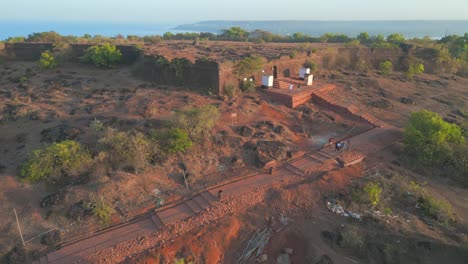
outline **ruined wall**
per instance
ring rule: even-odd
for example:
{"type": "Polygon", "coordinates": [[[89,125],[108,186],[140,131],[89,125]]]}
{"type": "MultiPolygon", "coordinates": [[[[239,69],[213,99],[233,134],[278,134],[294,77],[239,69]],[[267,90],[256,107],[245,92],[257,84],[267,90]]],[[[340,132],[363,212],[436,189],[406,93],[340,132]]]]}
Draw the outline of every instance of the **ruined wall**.
{"type": "MultiPolygon", "coordinates": [[[[196,60],[194,63],[187,61],[182,70],[182,85],[190,90],[195,90],[204,93],[208,93],[219,94],[219,86],[218,63],[210,61],[206,61],[196,60]]],[[[149,82],[166,85],[177,85],[176,71],[169,66],[157,62],[158,58],[151,56],[144,56],[137,64],[134,71],[135,75],[149,82]]]]}
{"type": "MultiPolygon", "coordinates": [[[[48,50],[52,50],[54,45],[51,43],[5,43],[5,49],[8,56],[14,58],[18,60],[33,61],[39,60],[41,53],[48,50]]],[[[122,64],[131,64],[137,60],[141,56],[141,52],[133,46],[129,45],[116,45],[117,49],[121,51],[122,55],[122,64]]],[[[84,55],[84,51],[92,45],[90,44],[70,44],[70,55],[69,59],[73,61],[78,61],[80,57],[84,55]]]]}
{"type": "Polygon", "coordinates": [[[48,50],[52,50],[54,44],[48,43],[5,43],[5,48],[7,56],[19,60],[32,61],[39,60],[41,53],[48,50]]]}

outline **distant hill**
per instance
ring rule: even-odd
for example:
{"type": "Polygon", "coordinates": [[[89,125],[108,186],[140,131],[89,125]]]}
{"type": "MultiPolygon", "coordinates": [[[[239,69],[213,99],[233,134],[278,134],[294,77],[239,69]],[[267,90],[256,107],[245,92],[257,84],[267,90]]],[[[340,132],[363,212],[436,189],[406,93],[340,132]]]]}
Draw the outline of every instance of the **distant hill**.
{"type": "Polygon", "coordinates": [[[218,33],[223,30],[234,26],[238,26],[250,31],[257,29],[265,30],[277,34],[286,35],[290,35],[296,32],[299,32],[315,36],[319,36],[328,33],[341,33],[351,36],[355,36],[362,32],[367,32],[372,35],[382,34],[387,35],[393,33],[401,33],[407,38],[428,36],[432,38],[440,38],[448,34],[462,35],[468,31],[468,20],[456,21],[224,21],[221,20],[217,21],[203,21],[196,23],[177,26],[175,30],[188,30],[193,31],[218,33]]]}

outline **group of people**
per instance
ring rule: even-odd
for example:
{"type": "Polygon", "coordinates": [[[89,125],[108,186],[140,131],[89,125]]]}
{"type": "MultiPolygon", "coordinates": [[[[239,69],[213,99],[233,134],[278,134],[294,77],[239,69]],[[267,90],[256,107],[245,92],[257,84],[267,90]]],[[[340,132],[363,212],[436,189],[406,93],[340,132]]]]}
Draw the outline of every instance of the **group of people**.
{"type": "MultiPolygon", "coordinates": [[[[335,151],[343,151],[346,145],[344,141],[336,141],[335,144],[335,151]]],[[[329,144],[330,146],[333,145],[333,138],[329,138],[329,144]]],[[[349,151],[350,145],[350,141],[348,138],[347,143],[347,148],[349,151]]]]}

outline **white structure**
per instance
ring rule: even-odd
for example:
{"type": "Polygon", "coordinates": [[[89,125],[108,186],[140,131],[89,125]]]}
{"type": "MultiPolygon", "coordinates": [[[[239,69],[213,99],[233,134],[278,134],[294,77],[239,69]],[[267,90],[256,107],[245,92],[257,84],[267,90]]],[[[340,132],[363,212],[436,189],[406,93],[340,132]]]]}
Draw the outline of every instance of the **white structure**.
{"type": "Polygon", "coordinates": [[[305,81],[305,85],[308,86],[312,86],[313,84],[313,75],[306,75],[304,81],[305,81]]]}
{"type": "Polygon", "coordinates": [[[301,79],[305,79],[306,75],[309,74],[310,74],[310,68],[301,68],[299,74],[299,78],[301,79]]]}
{"type": "Polygon", "coordinates": [[[274,79],[272,75],[271,76],[265,75],[263,75],[262,78],[262,86],[265,87],[273,87],[273,81],[274,79]]]}

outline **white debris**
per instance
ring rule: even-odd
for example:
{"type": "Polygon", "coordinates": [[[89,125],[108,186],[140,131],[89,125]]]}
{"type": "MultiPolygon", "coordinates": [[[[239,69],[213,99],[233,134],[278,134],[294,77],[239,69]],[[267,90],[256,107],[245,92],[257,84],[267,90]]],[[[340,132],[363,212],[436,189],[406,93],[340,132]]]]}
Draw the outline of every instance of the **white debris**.
{"type": "Polygon", "coordinates": [[[338,214],[345,217],[349,217],[360,220],[361,218],[360,214],[354,213],[348,210],[346,210],[340,205],[336,203],[332,203],[328,201],[327,202],[327,208],[336,214],[338,214]]]}

